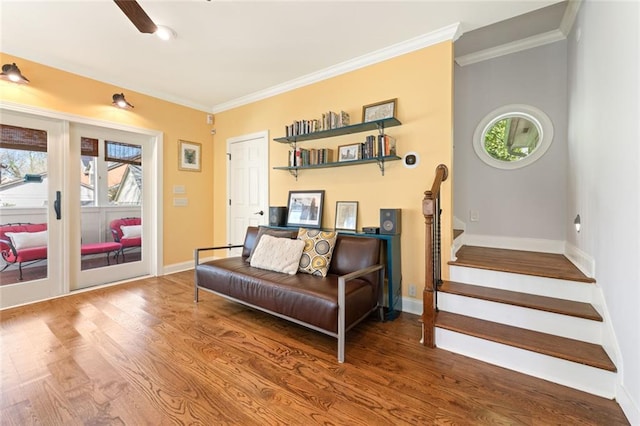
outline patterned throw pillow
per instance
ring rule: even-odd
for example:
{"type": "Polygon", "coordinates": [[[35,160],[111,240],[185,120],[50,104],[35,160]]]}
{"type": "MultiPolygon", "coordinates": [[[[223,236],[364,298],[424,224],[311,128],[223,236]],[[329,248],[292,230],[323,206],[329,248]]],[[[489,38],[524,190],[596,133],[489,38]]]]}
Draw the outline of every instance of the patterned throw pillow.
{"type": "Polygon", "coordinates": [[[337,236],[337,232],[333,231],[330,232],[303,228],[299,228],[298,239],[304,241],[305,245],[299,264],[299,272],[306,273],[318,276],[326,277],[329,269],[331,259],[337,236]]]}

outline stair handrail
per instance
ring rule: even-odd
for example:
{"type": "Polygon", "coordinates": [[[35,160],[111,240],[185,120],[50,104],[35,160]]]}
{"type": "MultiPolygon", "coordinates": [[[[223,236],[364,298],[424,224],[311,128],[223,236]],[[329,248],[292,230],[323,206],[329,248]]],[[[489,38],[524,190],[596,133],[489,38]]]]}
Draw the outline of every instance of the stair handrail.
{"type": "Polygon", "coordinates": [[[440,218],[441,214],[440,203],[440,190],[442,182],[447,181],[448,171],[447,165],[441,164],[436,167],[435,177],[431,189],[424,192],[424,197],[422,203],[425,220],[425,283],[423,294],[422,337],[421,341],[423,345],[433,348],[435,347],[435,318],[437,310],[437,294],[438,286],[442,283],[441,276],[441,261],[440,218]]]}

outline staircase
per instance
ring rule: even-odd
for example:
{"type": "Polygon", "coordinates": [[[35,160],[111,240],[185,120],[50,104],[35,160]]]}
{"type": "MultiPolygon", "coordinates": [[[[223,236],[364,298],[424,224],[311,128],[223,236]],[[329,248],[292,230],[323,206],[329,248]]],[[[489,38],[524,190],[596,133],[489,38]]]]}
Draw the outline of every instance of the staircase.
{"type": "Polygon", "coordinates": [[[467,246],[463,246],[456,254],[457,260],[449,262],[451,280],[443,283],[438,292],[438,311],[435,321],[435,340],[438,347],[611,399],[615,395],[616,367],[602,346],[605,329],[602,316],[592,305],[597,296],[595,281],[583,274],[562,255],[554,254],[467,246]]]}

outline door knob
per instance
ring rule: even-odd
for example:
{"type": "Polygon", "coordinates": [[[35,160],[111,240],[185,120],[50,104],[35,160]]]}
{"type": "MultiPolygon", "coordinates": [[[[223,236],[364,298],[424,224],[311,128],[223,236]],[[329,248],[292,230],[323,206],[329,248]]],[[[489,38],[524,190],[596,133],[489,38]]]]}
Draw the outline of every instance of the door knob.
{"type": "Polygon", "coordinates": [[[256,212],[253,214],[262,215],[260,216],[264,215],[264,211],[262,210],[258,211],[260,212],[256,212]]]}

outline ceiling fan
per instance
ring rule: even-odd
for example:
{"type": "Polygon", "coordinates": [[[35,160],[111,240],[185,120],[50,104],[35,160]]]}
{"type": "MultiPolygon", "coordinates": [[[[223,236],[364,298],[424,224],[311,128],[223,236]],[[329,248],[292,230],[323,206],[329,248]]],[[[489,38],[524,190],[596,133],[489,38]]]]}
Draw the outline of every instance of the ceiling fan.
{"type": "Polygon", "coordinates": [[[129,19],[140,32],[151,34],[158,32],[158,27],[145,12],[136,0],[113,0],[117,5],[129,19]]]}

